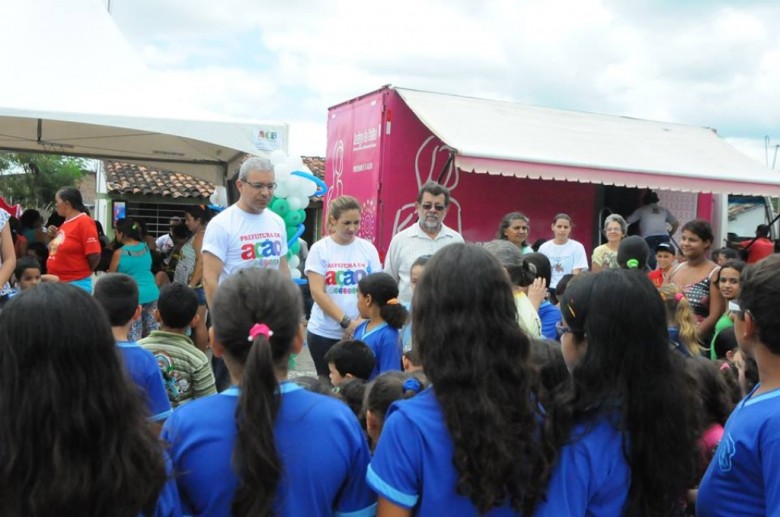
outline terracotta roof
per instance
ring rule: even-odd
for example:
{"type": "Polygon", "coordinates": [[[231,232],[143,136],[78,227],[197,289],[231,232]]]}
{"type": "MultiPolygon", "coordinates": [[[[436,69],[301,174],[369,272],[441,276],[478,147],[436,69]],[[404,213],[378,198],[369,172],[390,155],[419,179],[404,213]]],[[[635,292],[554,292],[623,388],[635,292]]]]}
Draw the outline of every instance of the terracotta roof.
{"type": "Polygon", "coordinates": [[[151,169],[145,166],[122,162],[115,162],[105,161],[106,182],[108,193],[116,194],[155,196],[173,198],[192,198],[196,199],[207,198],[214,192],[214,184],[185,174],[171,171],[151,169]]]}
{"type": "Polygon", "coordinates": [[[311,156],[301,156],[304,163],[312,172],[317,178],[324,179],[325,175],[325,158],[321,157],[311,156]]]}

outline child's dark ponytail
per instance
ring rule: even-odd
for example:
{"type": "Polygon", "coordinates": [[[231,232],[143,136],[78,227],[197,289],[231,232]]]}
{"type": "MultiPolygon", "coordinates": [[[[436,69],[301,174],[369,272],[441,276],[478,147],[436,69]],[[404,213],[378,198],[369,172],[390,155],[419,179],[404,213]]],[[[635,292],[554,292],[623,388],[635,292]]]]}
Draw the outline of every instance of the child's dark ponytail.
{"type": "Polygon", "coordinates": [[[388,323],[388,325],[396,329],[400,329],[407,322],[408,314],[408,310],[395,298],[391,298],[386,304],[380,307],[380,315],[383,320],[388,323]]]}
{"type": "Polygon", "coordinates": [[[407,322],[408,312],[406,308],[398,302],[397,297],[399,293],[397,283],[389,274],[382,272],[377,272],[364,277],[359,281],[358,286],[360,293],[364,295],[370,295],[373,303],[380,307],[380,317],[393,328],[400,329],[407,322]]]}
{"type": "Polygon", "coordinates": [[[213,309],[215,338],[235,361],[244,365],[236,414],[237,436],[233,453],[233,463],[239,481],[232,507],[232,514],[238,516],[270,516],[282,468],[274,440],[274,424],[280,403],[280,388],[277,378],[277,371],[285,366],[302,317],[302,304],[299,290],[291,280],[282,276],[278,271],[266,269],[245,269],[236,273],[218,288],[213,309]]]}
{"type": "Polygon", "coordinates": [[[404,382],[402,386],[403,399],[408,399],[417,395],[427,387],[427,380],[423,375],[413,374],[409,374],[409,377],[404,382]]]}
{"type": "Polygon", "coordinates": [[[532,285],[537,275],[537,269],[534,263],[523,258],[522,263],[517,266],[505,266],[510,275],[510,278],[513,284],[520,287],[526,287],[532,285]]]}
{"type": "Polygon", "coordinates": [[[247,340],[252,342],[246,360],[242,377],[241,394],[236,412],[236,417],[238,430],[233,456],[234,465],[239,474],[239,483],[233,503],[233,515],[270,515],[278,480],[281,474],[281,462],[277,453],[273,431],[273,426],[279,406],[278,384],[271,342],[272,331],[264,324],[256,325],[252,328],[263,327],[268,329],[267,333],[250,333],[247,340]]]}

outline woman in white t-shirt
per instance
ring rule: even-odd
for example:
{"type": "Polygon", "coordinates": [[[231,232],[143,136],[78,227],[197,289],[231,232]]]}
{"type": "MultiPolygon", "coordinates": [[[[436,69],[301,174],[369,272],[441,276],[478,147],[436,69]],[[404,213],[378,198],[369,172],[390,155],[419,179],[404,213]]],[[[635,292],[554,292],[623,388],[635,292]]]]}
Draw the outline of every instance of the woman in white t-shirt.
{"type": "Polygon", "coordinates": [[[372,243],[356,236],[361,221],[361,208],[358,200],[351,196],[341,196],[332,200],[328,207],[328,226],[331,234],[315,243],[310,249],[305,268],[314,302],[308,326],[307,341],[318,376],[328,376],[329,370],[324,358],[328,350],[338,341],[353,334],[360,322],[357,304],[357,287],[359,280],[371,273],[382,270],[377,250],[372,243]]]}
{"type": "Polygon", "coordinates": [[[543,244],[538,251],[549,258],[552,269],[550,288],[553,291],[562,277],[567,274],[577,274],[588,269],[587,257],[583,245],[569,237],[572,227],[572,220],[570,216],[564,213],[560,213],[555,216],[551,229],[554,233],[554,239],[543,244]]]}

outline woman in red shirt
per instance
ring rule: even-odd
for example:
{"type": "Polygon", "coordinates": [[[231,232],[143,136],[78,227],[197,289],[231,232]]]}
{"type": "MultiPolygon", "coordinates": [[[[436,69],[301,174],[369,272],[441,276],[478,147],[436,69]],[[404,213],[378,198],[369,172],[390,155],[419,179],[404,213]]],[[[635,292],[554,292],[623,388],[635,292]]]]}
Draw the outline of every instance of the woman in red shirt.
{"type": "Polygon", "coordinates": [[[75,187],[63,187],[55,194],[55,207],[58,214],[66,219],[59,228],[51,225],[48,229],[48,234],[53,238],[49,245],[50,253],[47,262],[47,273],[57,275],[61,281],[71,283],[91,293],[92,289],[92,273],[99,263],[101,250],[95,223],[89,216],[83,202],[81,194],[75,187]]]}

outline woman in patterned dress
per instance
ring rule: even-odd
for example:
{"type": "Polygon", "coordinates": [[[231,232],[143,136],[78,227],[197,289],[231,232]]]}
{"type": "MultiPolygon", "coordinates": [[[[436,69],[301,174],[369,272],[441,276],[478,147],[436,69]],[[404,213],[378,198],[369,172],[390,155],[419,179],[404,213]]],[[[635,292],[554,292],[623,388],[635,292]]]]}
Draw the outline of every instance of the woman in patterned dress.
{"type": "Polygon", "coordinates": [[[725,310],[725,302],[717,286],[714,282],[718,268],[717,264],[708,259],[706,254],[709,250],[714,238],[710,223],[704,220],[697,219],[688,222],[683,226],[680,247],[686,260],[671,273],[668,282],[679,286],[692,308],[697,321],[697,336],[700,341],[707,342],[717,320],[725,310]]]}

